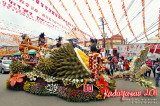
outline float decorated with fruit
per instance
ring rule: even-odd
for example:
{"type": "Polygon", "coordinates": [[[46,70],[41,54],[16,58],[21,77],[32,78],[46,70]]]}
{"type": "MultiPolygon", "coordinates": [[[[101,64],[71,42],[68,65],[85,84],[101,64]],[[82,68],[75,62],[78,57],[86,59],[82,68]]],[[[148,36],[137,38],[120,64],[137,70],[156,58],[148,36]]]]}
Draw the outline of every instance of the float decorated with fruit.
{"type": "Polygon", "coordinates": [[[124,76],[124,75],[128,75],[132,81],[133,81],[148,88],[155,88],[154,83],[140,76],[149,69],[148,67],[138,65],[145,60],[149,49],[149,47],[147,47],[141,51],[141,55],[139,57],[135,57],[132,61],[130,71],[126,72],[115,72],[113,78],[105,73],[103,66],[106,62],[97,51],[99,49],[95,41],[93,40],[92,48],[91,49],[92,53],[90,53],[88,57],[84,52],[77,48],[74,48],[72,42],[66,46],[61,46],[60,42],[61,40],[60,38],[58,42],[56,49],[50,50],[48,45],[45,42],[44,33],[42,33],[39,38],[39,46],[32,46],[31,40],[25,35],[23,36],[23,40],[19,47],[19,49],[21,52],[22,61],[16,60],[13,59],[10,67],[11,71],[9,74],[10,78],[6,80],[6,88],[14,90],[23,90],[31,94],[41,95],[52,96],[52,95],[60,97],[68,101],[77,102],[82,102],[102,100],[106,98],[106,94],[111,91],[115,90],[115,78],[120,78],[124,76]],[[30,50],[33,49],[37,51],[36,57],[37,55],[38,60],[34,62],[29,62],[28,50],[30,50]],[[45,51],[51,52],[51,56],[45,56],[45,51]]]}

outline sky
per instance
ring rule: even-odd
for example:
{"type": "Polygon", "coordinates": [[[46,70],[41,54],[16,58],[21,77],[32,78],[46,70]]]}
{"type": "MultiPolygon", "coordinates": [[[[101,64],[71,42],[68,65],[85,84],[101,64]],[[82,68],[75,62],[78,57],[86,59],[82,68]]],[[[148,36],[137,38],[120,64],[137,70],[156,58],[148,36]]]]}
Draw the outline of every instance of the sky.
{"type": "MultiPolygon", "coordinates": [[[[70,32],[70,31],[65,23],[61,20],[51,14],[35,2],[37,1],[35,0],[22,0],[26,3],[29,3],[29,7],[26,7],[25,4],[21,4],[19,0],[11,0],[17,4],[18,4],[32,12],[33,12],[33,16],[35,20],[37,15],[38,16],[42,16],[43,12],[44,13],[52,19],[56,21],[67,28],[68,30],[65,29],[60,27],[60,31],[54,28],[50,28],[46,26],[27,18],[12,10],[7,8],[6,6],[4,7],[2,1],[6,1],[8,5],[10,0],[8,0],[0,0],[0,28],[6,28],[11,30],[13,31],[4,30],[0,29],[0,32],[10,33],[15,34],[19,34],[15,32],[19,32],[26,33],[29,35],[38,37],[41,32],[44,32],[46,36],[55,39],[59,37],[57,36],[60,36],[65,37],[65,33],[61,31],[64,30],[68,32],[70,32]],[[38,13],[34,12],[31,8],[31,6],[32,6],[38,10],[38,13]]],[[[144,32],[142,13],[142,5],[141,0],[124,0],[125,6],[127,10],[128,7],[127,13],[130,23],[131,26],[136,37],[137,36],[141,36],[139,37],[138,38],[139,42],[137,43],[142,43],[147,41],[145,37],[144,32]],[[141,40],[140,41],[141,38],[145,38],[141,40]]],[[[73,21],[70,19],[69,14],[72,16],[75,22],[80,29],[86,33],[92,36],[92,34],[89,29],[86,25],[76,7],[73,2],[73,0],[61,0],[64,4],[67,9],[67,13],[62,6],[60,1],[58,0],[51,0],[51,1],[63,18],[69,22],[74,25],[73,21]]],[[[158,18],[159,14],[160,2],[159,0],[145,0],[145,25],[147,32],[148,37],[149,39],[154,36],[158,34],[158,31],[154,31],[158,29],[158,18]],[[153,28],[149,26],[153,24],[153,28]]],[[[135,41],[133,35],[130,30],[128,26],[126,28],[127,23],[126,18],[124,15],[124,11],[122,8],[122,4],[121,0],[111,0],[116,19],[123,36],[128,42],[134,40],[132,43],[136,42],[135,41]]],[[[80,10],[91,30],[97,39],[102,39],[101,34],[92,17],[85,2],[85,0],[75,0],[80,10]]],[[[106,19],[109,26],[114,35],[119,34],[118,28],[116,26],[110,7],[108,3],[108,0],[98,0],[101,8],[104,14],[105,19],[106,19]]],[[[97,21],[98,25],[101,25],[100,17],[102,17],[99,10],[95,0],[87,0],[90,6],[96,21],[97,21]]],[[[47,6],[53,11],[56,12],[53,8],[49,3],[48,0],[38,0],[43,3],[47,6]]],[[[112,35],[108,29],[106,25],[105,26],[105,30],[106,36],[110,38],[112,35]]],[[[57,25],[52,22],[53,25],[59,26],[57,25]]]]}

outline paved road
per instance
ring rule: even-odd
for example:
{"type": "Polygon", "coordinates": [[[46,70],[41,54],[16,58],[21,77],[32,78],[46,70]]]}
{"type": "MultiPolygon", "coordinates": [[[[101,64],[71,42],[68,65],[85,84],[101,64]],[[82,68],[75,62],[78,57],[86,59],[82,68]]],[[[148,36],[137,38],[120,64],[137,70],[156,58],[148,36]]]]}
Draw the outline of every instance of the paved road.
{"type": "MultiPolygon", "coordinates": [[[[126,97],[126,100],[122,102],[121,99],[121,97],[112,97],[107,99],[103,101],[91,102],[82,103],[78,103],[68,102],[59,98],[55,96],[39,96],[30,94],[23,91],[12,91],[5,88],[5,81],[8,77],[9,78],[8,74],[0,74],[0,106],[76,106],[98,106],[136,106],[156,106],[160,105],[160,87],[156,88],[158,89],[158,95],[155,97],[143,97],[145,96],[139,97],[131,97],[133,98],[126,97]],[[143,104],[137,104],[134,102],[142,101],[143,98],[143,104]],[[158,103],[154,103],[150,104],[148,102],[152,102],[154,101],[158,103]],[[146,100],[147,104],[144,104],[144,100],[145,102],[146,100]]],[[[144,91],[145,88],[138,86],[132,82],[126,81],[119,79],[117,80],[116,81],[116,85],[118,89],[118,90],[135,91],[144,91]]],[[[154,79],[152,78],[151,78],[152,80],[154,79]]]]}

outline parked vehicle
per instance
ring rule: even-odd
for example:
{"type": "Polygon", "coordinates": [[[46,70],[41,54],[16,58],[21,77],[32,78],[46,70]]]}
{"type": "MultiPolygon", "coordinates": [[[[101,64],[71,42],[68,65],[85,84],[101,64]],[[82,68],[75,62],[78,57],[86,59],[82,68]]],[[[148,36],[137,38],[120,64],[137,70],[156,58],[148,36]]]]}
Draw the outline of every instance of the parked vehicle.
{"type": "Polygon", "coordinates": [[[0,71],[3,75],[5,72],[10,72],[10,66],[11,60],[0,60],[0,71]]]}

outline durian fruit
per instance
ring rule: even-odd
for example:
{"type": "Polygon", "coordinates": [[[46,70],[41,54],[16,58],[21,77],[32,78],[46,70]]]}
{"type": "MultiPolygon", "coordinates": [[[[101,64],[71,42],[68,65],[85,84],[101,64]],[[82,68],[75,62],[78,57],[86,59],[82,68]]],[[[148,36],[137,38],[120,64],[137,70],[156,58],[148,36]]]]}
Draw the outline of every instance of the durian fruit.
{"type": "Polygon", "coordinates": [[[23,64],[18,61],[12,61],[10,65],[10,68],[13,73],[13,74],[18,73],[23,73],[24,72],[24,68],[23,64]]]}
{"type": "Polygon", "coordinates": [[[83,63],[84,63],[87,68],[89,68],[89,58],[84,52],[77,48],[75,48],[75,51],[78,56],[79,60],[83,63]]]}
{"type": "Polygon", "coordinates": [[[52,73],[53,76],[59,79],[81,79],[88,78],[90,75],[89,71],[86,70],[89,68],[84,67],[83,63],[84,62],[79,60],[78,55],[75,51],[75,49],[74,49],[72,44],[68,44],[66,47],[62,47],[57,50],[56,50],[53,52],[51,58],[50,56],[50,60],[52,60],[52,61],[54,65],[53,64],[55,71],[54,69],[54,73],[52,73]]]}
{"type": "Polygon", "coordinates": [[[53,74],[55,69],[53,61],[49,58],[44,58],[46,59],[41,59],[41,60],[38,65],[37,67],[39,70],[40,71],[45,74],[52,75],[53,74]]]}

